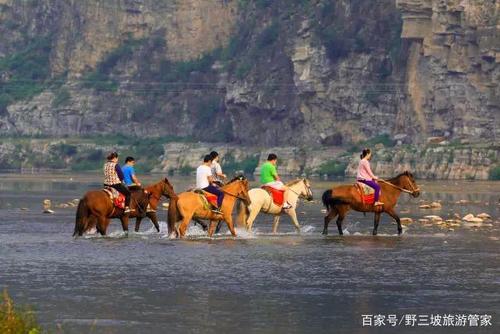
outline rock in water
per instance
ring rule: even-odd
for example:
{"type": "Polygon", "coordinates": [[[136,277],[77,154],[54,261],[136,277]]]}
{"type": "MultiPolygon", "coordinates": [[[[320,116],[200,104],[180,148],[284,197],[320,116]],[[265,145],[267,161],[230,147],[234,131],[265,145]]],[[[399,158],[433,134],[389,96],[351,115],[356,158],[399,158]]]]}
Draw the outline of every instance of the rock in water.
{"type": "Polygon", "coordinates": [[[422,204],[424,205],[420,205],[419,208],[422,209],[430,209],[431,207],[431,206],[427,204],[422,204]]]}
{"type": "Polygon", "coordinates": [[[476,217],[480,218],[484,220],[491,220],[491,216],[489,214],[485,213],[480,213],[482,214],[478,214],[476,217]]]}
{"type": "Polygon", "coordinates": [[[401,224],[402,224],[406,225],[411,224],[413,223],[413,219],[412,218],[404,217],[405,218],[400,218],[401,224]]]}
{"type": "Polygon", "coordinates": [[[53,214],[54,212],[51,208],[52,204],[51,200],[47,199],[46,198],[43,202],[43,213],[53,214]]]}
{"type": "Polygon", "coordinates": [[[442,218],[436,215],[427,215],[429,216],[424,216],[424,218],[432,221],[433,222],[442,222],[443,220],[442,218]]]}
{"type": "Polygon", "coordinates": [[[432,202],[430,205],[431,208],[434,209],[441,209],[442,207],[442,205],[438,202],[432,202]]]}

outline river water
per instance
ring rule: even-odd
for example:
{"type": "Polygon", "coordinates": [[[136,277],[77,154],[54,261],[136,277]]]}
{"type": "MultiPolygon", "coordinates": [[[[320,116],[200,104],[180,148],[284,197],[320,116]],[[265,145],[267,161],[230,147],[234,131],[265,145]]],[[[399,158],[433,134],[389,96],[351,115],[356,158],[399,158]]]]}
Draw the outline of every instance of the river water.
{"type": "MultiPolygon", "coordinates": [[[[239,229],[237,238],[230,237],[225,229],[211,240],[196,226],[190,226],[187,240],[168,240],[163,233],[157,234],[148,220],[144,220],[140,233],[132,233],[124,239],[118,220],[111,224],[108,238],[91,235],[76,239],[72,238],[75,208],[56,208],[53,215],[41,213],[42,200],[48,198],[54,203],[62,203],[81,196],[85,191],[99,187],[100,175],[1,175],[0,196],[0,288],[7,288],[16,303],[33,307],[44,327],[65,333],[313,333],[444,332],[465,332],[498,333],[500,328],[500,227],[500,182],[419,182],[424,194],[416,200],[403,195],[397,207],[402,216],[417,219],[429,214],[436,214],[446,219],[456,214],[487,212],[494,218],[491,224],[475,228],[464,224],[452,228],[414,223],[407,226],[401,238],[396,235],[397,229],[388,216],[383,216],[377,238],[371,235],[373,216],[350,212],[345,222],[346,235],[338,237],[334,221],[330,225],[330,236],[321,236],[324,213],[319,201],[321,195],[333,182],[312,182],[316,202],[300,204],[299,217],[304,232],[297,236],[288,218],[282,218],[279,235],[271,235],[271,217],[258,216],[253,235],[239,229]],[[492,326],[473,328],[468,321],[465,327],[420,327],[427,316],[448,315],[490,315],[492,326]],[[375,315],[395,315],[399,322],[394,330],[388,323],[376,327],[366,322],[375,315]],[[441,201],[443,208],[437,211],[419,209],[420,200],[441,201]],[[416,315],[419,320],[413,328],[404,320],[406,315],[416,315]],[[467,204],[456,204],[464,199],[467,204]]],[[[192,183],[191,178],[171,178],[177,192],[186,188],[192,183]]],[[[146,176],[147,181],[157,181],[161,176],[146,176]]],[[[160,220],[166,221],[166,211],[160,211],[160,220]]],[[[162,222],[162,233],[167,225],[162,222]]]]}

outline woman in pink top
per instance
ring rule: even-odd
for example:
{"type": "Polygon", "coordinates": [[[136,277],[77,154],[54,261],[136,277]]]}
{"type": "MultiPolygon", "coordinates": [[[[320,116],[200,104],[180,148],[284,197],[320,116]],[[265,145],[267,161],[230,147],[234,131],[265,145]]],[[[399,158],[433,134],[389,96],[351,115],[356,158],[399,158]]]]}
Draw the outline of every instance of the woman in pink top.
{"type": "Polygon", "coordinates": [[[379,201],[380,191],[381,189],[377,182],[376,183],[377,177],[373,173],[370,167],[369,161],[372,155],[370,149],[364,149],[360,155],[361,159],[358,166],[357,175],[357,179],[358,181],[367,185],[371,187],[375,190],[374,198],[375,202],[374,205],[383,205],[383,203],[379,201]]]}

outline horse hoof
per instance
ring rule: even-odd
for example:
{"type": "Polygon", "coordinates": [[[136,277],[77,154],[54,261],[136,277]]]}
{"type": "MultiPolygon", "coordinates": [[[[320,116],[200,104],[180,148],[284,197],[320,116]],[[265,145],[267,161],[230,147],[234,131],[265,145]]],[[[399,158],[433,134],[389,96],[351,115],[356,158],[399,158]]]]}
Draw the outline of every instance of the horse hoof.
{"type": "Polygon", "coordinates": [[[402,229],[398,229],[398,235],[402,235],[403,231],[402,229]]]}
{"type": "Polygon", "coordinates": [[[377,231],[373,231],[373,235],[376,236],[377,235],[377,231]]]}
{"type": "Polygon", "coordinates": [[[328,235],[328,232],[325,230],[323,230],[322,235],[328,235]]]}

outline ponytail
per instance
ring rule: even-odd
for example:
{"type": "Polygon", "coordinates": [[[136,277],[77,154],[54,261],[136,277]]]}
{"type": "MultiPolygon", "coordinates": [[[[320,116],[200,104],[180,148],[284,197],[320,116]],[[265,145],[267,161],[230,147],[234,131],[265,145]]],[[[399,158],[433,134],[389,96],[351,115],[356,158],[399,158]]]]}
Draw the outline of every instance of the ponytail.
{"type": "Polygon", "coordinates": [[[364,148],[360,156],[361,159],[365,158],[367,155],[371,153],[371,150],[369,148],[365,148],[365,150],[364,148]]]}

